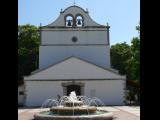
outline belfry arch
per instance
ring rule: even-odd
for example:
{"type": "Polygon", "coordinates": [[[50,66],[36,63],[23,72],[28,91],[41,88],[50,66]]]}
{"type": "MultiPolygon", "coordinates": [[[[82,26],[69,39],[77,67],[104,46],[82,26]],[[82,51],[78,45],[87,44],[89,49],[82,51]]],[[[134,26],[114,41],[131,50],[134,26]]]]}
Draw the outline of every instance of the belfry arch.
{"type": "Polygon", "coordinates": [[[74,22],[75,24],[74,20],[75,22],[74,17],[72,14],[68,14],[64,17],[65,23],[66,28],[67,27],[71,27],[74,26],[74,22]]]}
{"type": "Polygon", "coordinates": [[[84,25],[84,19],[83,15],[79,14],[78,13],[75,17],[76,22],[76,26],[79,27],[85,26],[84,25]]]}

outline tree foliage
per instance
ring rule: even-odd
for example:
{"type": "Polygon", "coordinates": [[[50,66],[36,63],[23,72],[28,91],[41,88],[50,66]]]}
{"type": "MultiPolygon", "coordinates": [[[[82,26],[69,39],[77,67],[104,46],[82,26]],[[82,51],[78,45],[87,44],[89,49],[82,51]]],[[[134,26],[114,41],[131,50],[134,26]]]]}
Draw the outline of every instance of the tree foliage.
{"type": "Polygon", "coordinates": [[[27,24],[28,25],[19,25],[18,28],[18,83],[21,84],[23,79],[23,76],[28,75],[32,72],[31,71],[35,70],[37,68],[38,64],[38,57],[39,41],[39,31],[38,33],[39,28],[35,26],[27,24]]]}
{"type": "MultiPolygon", "coordinates": [[[[140,79],[140,35],[138,37],[133,37],[132,42],[131,40],[131,45],[129,45],[124,42],[125,43],[116,44],[112,46],[111,47],[111,61],[112,67],[118,70],[120,74],[126,74],[127,78],[128,79],[126,80],[131,82],[127,82],[127,89],[129,90],[128,94],[127,99],[131,101],[132,100],[134,100],[134,96],[137,94],[138,96],[139,97],[139,91],[140,93],[139,89],[140,79]]],[[[140,25],[136,26],[136,29],[138,32],[140,34],[140,25]]],[[[140,99],[138,97],[138,100],[140,99]]]]}
{"type": "MultiPolygon", "coordinates": [[[[125,42],[123,43],[119,43],[112,46],[111,47],[111,61],[112,67],[118,70],[119,70],[120,75],[121,74],[125,74],[127,75],[127,79],[130,80],[139,80],[140,78],[139,72],[141,71],[139,71],[140,67],[139,69],[140,63],[140,40],[139,35],[138,37],[134,37],[131,42],[131,45],[126,44],[125,42]]],[[[140,26],[139,24],[136,28],[136,29],[140,34],[140,26]]]]}
{"type": "Polygon", "coordinates": [[[115,45],[114,44],[111,48],[111,61],[112,67],[120,71],[118,72],[121,74],[126,74],[126,72],[127,72],[125,68],[126,64],[126,62],[130,57],[131,59],[131,53],[130,46],[124,42],[124,43],[119,44],[121,43],[119,43],[115,45]]]}

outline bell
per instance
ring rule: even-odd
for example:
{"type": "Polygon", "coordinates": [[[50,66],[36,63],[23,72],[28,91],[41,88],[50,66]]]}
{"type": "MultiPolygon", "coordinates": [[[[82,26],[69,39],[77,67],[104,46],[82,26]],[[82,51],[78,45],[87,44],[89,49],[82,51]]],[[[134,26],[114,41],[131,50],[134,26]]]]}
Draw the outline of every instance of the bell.
{"type": "Polygon", "coordinates": [[[81,21],[82,20],[78,19],[78,23],[76,24],[81,25],[81,21]]]}
{"type": "Polygon", "coordinates": [[[68,20],[67,26],[71,26],[71,20],[68,20]]]}

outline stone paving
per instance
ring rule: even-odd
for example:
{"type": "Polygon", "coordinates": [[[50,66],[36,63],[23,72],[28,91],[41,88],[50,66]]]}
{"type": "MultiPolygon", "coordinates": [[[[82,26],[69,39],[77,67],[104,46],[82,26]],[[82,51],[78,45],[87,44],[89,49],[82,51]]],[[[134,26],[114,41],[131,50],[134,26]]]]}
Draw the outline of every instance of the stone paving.
{"type": "MultiPolygon", "coordinates": [[[[111,106],[111,107],[109,106],[107,107],[98,107],[98,109],[103,110],[105,110],[113,113],[114,115],[114,120],[140,120],[140,107],[138,106],[111,106]]],[[[35,108],[27,109],[20,108],[22,109],[18,109],[18,120],[32,120],[35,113],[48,110],[50,109],[39,109],[35,108]]]]}
{"type": "Polygon", "coordinates": [[[133,114],[137,116],[140,116],[140,107],[134,106],[121,106],[119,107],[114,107],[116,108],[129,113],[133,114]]]}

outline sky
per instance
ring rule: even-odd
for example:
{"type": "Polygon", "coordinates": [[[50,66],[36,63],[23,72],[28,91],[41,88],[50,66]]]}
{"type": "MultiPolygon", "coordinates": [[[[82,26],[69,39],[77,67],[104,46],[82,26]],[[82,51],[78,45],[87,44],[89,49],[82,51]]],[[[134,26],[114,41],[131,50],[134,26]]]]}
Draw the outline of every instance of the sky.
{"type": "MultiPolygon", "coordinates": [[[[87,8],[89,12],[89,14],[93,20],[100,24],[105,25],[107,24],[107,21],[111,27],[110,30],[110,44],[113,45],[117,43],[127,42],[125,43],[130,44],[131,44],[131,42],[132,38],[138,36],[138,33],[135,28],[139,24],[140,20],[140,0],[75,0],[75,5],[79,6],[86,10],[87,8]]],[[[74,4],[74,0],[18,0],[18,24],[21,25],[29,24],[39,26],[41,22],[42,25],[47,25],[51,23],[57,19],[60,14],[61,7],[64,11],[64,9],[74,4]]]]}

